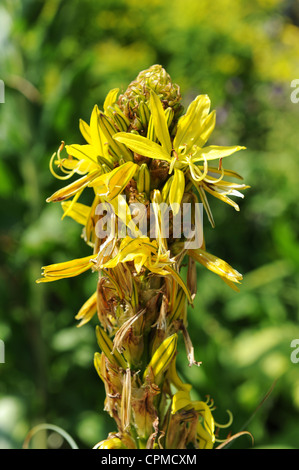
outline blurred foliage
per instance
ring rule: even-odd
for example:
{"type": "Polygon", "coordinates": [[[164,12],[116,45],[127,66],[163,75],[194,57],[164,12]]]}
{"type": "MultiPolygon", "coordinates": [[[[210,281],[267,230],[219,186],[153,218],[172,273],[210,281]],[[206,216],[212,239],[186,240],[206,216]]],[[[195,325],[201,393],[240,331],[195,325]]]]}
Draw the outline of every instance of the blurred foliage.
{"type": "MultiPolygon", "coordinates": [[[[298,127],[299,105],[291,102],[291,80],[299,78],[299,5],[297,1],[267,0],[214,0],[91,0],[66,2],[61,0],[3,0],[0,6],[0,78],[5,82],[5,104],[0,104],[0,194],[1,202],[0,237],[1,245],[0,292],[1,309],[0,338],[5,341],[6,364],[0,364],[0,448],[19,448],[29,430],[38,423],[47,422],[60,426],[72,436],[80,447],[91,447],[114,429],[112,421],[103,411],[104,389],[93,368],[93,353],[97,349],[93,323],[77,329],[74,316],[93,289],[95,280],[89,275],[45,285],[35,285],[41,266],[90,254],[80,237],[80,228],[70,219],[61,221],[61,206],[46,204],[45,199],[61,186],[48,170],[49,158],[63,139],[68,143],[81,143],[78,127],[79,117],[88,120],[94,103],[102,105],[106,93],[115,86],[124,90],[139,71],[155,63],[163,65],[180,86],[185,105],[200,92],[209,94],[218,119],[213,144],[247,146],[248,150],[228,160],[226,166],[240,172],[251,189],[247,191],[239,213],[218,201],[211,201],[217,228],[211,229],[205,220],[207,249],[227,261],[245,275],[239,294],[233,292],[210,272],[198,267],[198,294],[194,309],[189,309],[189,323],[197,359],[203,362],[202,367],[189,369],[182,345],[178,359],[181,374],[194,385],[199,397],[211,394],[217,407],[215,415],[219,423],[227,421],[226,408],[234,414],[232,433],[245,428],[253,434],[256,447],[298,448],[299,365],[290,362],[291,340],[298,338],[299,292],[298,204],[299,192],[298,127]],[[275,381],[275,388],[261,407],[256,409],[275,381]]],[[[250,448],[250,439],[244,436],[231,447],[250,448]]],[[[61,440],[50,434],[47,445],[61,447],[61,440]]],[[[36,445],[45,445],[45,434],[36,445]]]]}

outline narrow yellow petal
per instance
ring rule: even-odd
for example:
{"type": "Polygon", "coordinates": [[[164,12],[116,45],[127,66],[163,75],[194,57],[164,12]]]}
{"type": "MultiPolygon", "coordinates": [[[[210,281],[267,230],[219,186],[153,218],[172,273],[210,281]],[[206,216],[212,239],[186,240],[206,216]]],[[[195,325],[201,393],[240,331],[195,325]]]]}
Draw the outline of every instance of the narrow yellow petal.
{"type": "Polygon", "coordinates": [[[174,395],[172,399],[172,403],[171,412],[173,414],[184,408],[188,407],[191,403],[189,391],[187,390],[181,390],[174,394],[174,395]]]}
{"type": "Polygon", "coordinates": [[[125,188],[129,182],[133,177],[138,168],[138,164],[131,162],[126,162],[126,163],[116,168],[110,172],[102,175],[92,181],[92,182],[89,186],[95,187],[96,193],[100,196],[105,196],[107,200],[111,200],[117,197],[125,188]]]}
{"type": "Polygon", "coordinates": [[[70,217],[74,220],[80,224],[85,226],[91,209],[90,207],[84,204],[78,203],[74,203],[70,211],[69,209],[73,201],[65,201],[61,203],[61,204],[64,211],[64,214],[70,217]]]}
{"type": "Polygon", "coordinates": [[[154,353],[144,373],[143,377],[144,381],[151,370],[156,380],[157,377],[168,369],[170,363],[174,357],[176,353],[177,341],[177,334],[175,333],[164,340],[154,353]]]}
{"type": "Polygon", "coordinates": [[[142,136],[134,134],[128,133],[122,133],[124,132],[115,134],[114,139],[126,145],[130,149],[134,152],[140,155],[148,157],[153,159],[164,160],[169,162],[171,161],[170,154],[164,150],[162,146],[142,136]]]}
{"type": "Polygon", "coordinates": [[[234,201],[227,196],[227,195],[220,192],[219,192],[213,188],[212,188],[204,183],[203,185],[203,189],[215,197],[232,206],[236,211],[240,211],[239,205],[234,201]]]}
{"type": "Polygon", "coordinates": [[[195,134],[192,140],[192,144],[199,146],[197,147],[202,147],[204,146],[211,135],[215,127],[216,121],[216,112],[212,111],[206,118],[202,125],[198,130],[197,134],[195,134]]]}
{"type": "Polygon", "coordinates": [[[183,280],[180,276],[179,273],[177,273],[175,269],[173,269],[169,266],[165,266],[164,269],[170,273],[175,279],[182,288],[184,291],[190,304],[193,304],[193,301],[190,293],[189,290],[183,280]]]}
{"type": "Polygon", "coordinates": [[[174,169],[174,177],[171,184],[169,194],[169,202],[173,211],[174,217],[179,212],[181,203],[185,188],[185,177],[183,171],[176,169],[174,169]]]}
{"type": "Polygon", "coordinates": [[[54,194],[45,200],[48,202],[58,202],[67,199],[75,194],[80,190],[84,188],[92,181],[98,176],[101,174],[101,170],[96,169],[91,172],[83,177],[77,180],[63,188],[62,188],[54,193],[54,194]]]}
{"type": "Polygon", "coordinates": [[[90,122],[90,133],[92,141],[92,143],[97,152],[99,156],[105,156],[105,152],[104,145],[105,140],[103,134],[103,133],[99,125],[99,116],[100,112],[97,105],[95,105],[92,112],[90,122]]]}
{"type": "Polygon", "coordinates": [[[109,194],[108,196],[110,200],[114,198],[123,191],[129,182],[133,177],[138,168],[138,164],[132,162],[128,162],[113,170],[112,172],[107,174],[109,194]]]}
{"type": "Polygon", "coordinates": [[[97,290],[83,305],[75,317],[76,320],[81,320],[79,324],[76,326],[80,327],[82,326],[91,320],[91,319],[95,314],[97,310],[97,290]]]}
{"type": "Polygon", "coordinates": [[[243,277],[238,271],[231,267],[228,263],[221,259],[201,249],[191,250],[188,250],[188,255],[193,258],[204,266],[208,269],[217,274],[221,277],[224,277],[230,281],[240,283],[243,277]]]}
{"type": "Polygon", "coordinates": [[[169,134],[167,121],[163,107],[161,102],[157,94],[151,91],[150,98],[150,108],[153,119],[155,133],[161,144],[164,150],[170,155],[172,147],[171,144],[170,136],[169,134]]]}
{"type": "Polygon", "coordinates": [[[112,341],[104,330],[97,325],[96,328],[96,335],[98,344],[102,351],[109,360],[111,362],[116,364],[120,367],[124,369],[126,369],[127,365],[126,362],[121,354],[116,350],[112,353],[113,349],[113,343],[112,341]]]}
{"type": "Polygon", "coordinates": [[[82,135],[88,144],[92,144],[92,141],[90,131],[90,127],[84,120],[80,119],[79,122],[79,128],[82,135]]]}
{"type": "Polygon", "coordinates": [[[180,118],[178,123],[176,135],[174,139],[174,148],[177,149],[181,146],[193,145],[194,136],[197,135],[198,129],[202,129],[202,124],[206,118],[209,112],[210,108],[210,98],[206,95],[198,95],[195,99],[189,106],[186,113],[180,118]]]}
{"type": "Polygon", "coordinates": [[[223,158],[229,156],[238,151],[244,149],[246,149],[246,147],[240,146],[219,146],[211,145],[198,150],[193,156],[192,159],[193,162],[197,162],[199,161],[206,160],[208,161],[223,158]]]}
{"type": "Polygon", "coordinates": [[[197,438],[199,442],[199,449],[212,449],[215,441],[215,436],[210,434],[203,426],[200,422],[197,425],[197,438]]]}
{"type": "Polygon", "coordinates": [[[177,373],[176,366],[176,359],[174,359],[171,363],[169,367],[167,372],[167,376],[170,382],[175,386],[177,390],[182,391],[190,392],[192,388],[191,384],[187,384],[183,382],[180,378],[177,373]]]}
{"type": "Polygon", "coordinates": [[[103,107],[106,114],[106,112],[108,107],[113,105],[116,102],[118,93],[119,92],[119,88],[115,88],[115,89],[110,90],[107,95],[105,99],[103,107]]]}
{"type": "Polygon", "coordinates": [[[66,145],[66,150],[68,154],[75,157],[79,160],[85,160],[89,162],[91,162],[97,166],[98,166],[97,159],[97,155],[95,152],[94,148],[90,145],[89,144],[83,145],[74,144],[72,145],[66,145]]]}
{"type": "Polygon", "coordinates": [[[94,261],[93,263],[94,254],[89,256],[69,261],[50,265],[42,267],[42,277],[36,281],[37,283],[44,282],[49,282],[57,280],[76,276],[86,271],[94,266],[94,261]]]}

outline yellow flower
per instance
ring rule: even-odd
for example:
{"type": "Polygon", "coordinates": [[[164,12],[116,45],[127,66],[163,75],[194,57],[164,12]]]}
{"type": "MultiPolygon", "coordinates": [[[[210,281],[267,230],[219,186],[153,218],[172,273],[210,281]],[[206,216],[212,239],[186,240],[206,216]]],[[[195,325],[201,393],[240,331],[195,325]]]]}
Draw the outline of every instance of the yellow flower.
{"type": "Polygon", "coordinates": [[[176,134],[172,142],[168,128],[167,119],[161,101],[155,93],[151,90],[150,103],[151,115],[154,125],[155,132],[160,144],[142,136],[131,133],[122,132],[115,135],[115,140],[126,145],[131,150],[139,154],[154,159],[169,162],[169,174],[174,173],[169,193],[169,201],[171,205],[175,203],[180,204],[185,190],[185,177],[189,180],[198,190],[205,207],[209,214],[208,204],[202,192],[204,190],[230,204],[229,194],[240,196],[239,189],[245,189],[246,185],[238,185],[227,182],[220,183],[224,175],[240,177],[235,173],[213,168],[212,172],[221,172],[220,178],[216,178],[209,174],[208,162],[217,159],[222,159],[246,147],[239,146],[205,146],[215,126],[215,111],[210,112],[210,98],[206,95],[199,95],[190,105],[186,113],[179,119],[176,134]]]}
{"type": "MultiPolygon", "coordinates": [[[[87,143],[82,145],[74,144],[65,146],[67,154],[67,158],[62,158],[61,153],[64,148],[64,141],[60,146],[57,153],[54,153],[50,161],[50,169],[53,175],[58,178],[64,180],[68,179],[75,174],[80,174],[82,178],[59,190],[47,199],[47,202],[55,202],[64,200],[75,195],[79,196],[86,186],[101,175],[103,176],[103,181],[107,181],[107,173],[113,177],[118,170],[114,170],[115,166],[121,167],[124,162],[132,162],[133,158],[131,152],[127,149],[125,145],[118,143],[112,137],[119,132],[127,129],[129,122],[116,103],[118,89],[113,89],[108,94],[104,103],[104,112],[100,111],[97,105],[95,105],[91,114],[90,125],[80,119],[80,130],[87,143]],[[64,175],[58,175],[53,168],[53,162],[61,170],[64,175]]],[[[130,173],[126,167],[124,173],[130,173]]]]}
{"type": "Polygon", "coordinates": [[[206,402],[200,401],[191,401],[189,392],[186,390],[180,390],[173,396],[171,413],[174,414],[181,410],[189,411],[193,409],[197,412],[199,416],[199,420],[197,426],[197,438],[198,444],[200,449],[212,449],[215,442],[215,423],[210,408],[206,402]]]}
{"type": "Polygon", "coordinates": [[[98,259],[98,265],[100,269],[116,267],[119,263],[133,262],[136,272],[140,273],[143,267],[147,269],[152,273],[163,276],[171,275],[184,290],[190,303],[192,303],[190,293],[180,276],[173,266],[175,262],[173,258],[171,260],[169,251],[162,253],[160,250],[156,240],[150,241],[149,237],[144,237],[132,238],[128,236],[122,240],[116,255],[107,261],[102,262],[102,253],[100,249],[98,259]]]}

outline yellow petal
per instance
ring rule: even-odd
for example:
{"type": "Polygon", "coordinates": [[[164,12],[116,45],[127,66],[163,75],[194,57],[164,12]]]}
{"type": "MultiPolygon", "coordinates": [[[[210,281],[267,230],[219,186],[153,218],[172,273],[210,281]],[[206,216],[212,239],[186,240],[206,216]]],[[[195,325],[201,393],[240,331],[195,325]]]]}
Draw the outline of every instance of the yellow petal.
{"type": "Polygon", "coordinates": [[[167,152],[168,156],[171,152],[171,143],[166,116],[161,102],[157,94],[151,91],[150,98],[150,108],[153,119],[155,133],[159,140],[163,148],[167,152]]]}
{"type": "Polygon", "coordinates": [[[97,160],[97,156],[94,149],[91,145],[88,144],[84,145],[72,144],[74,145],[66,145],[66,150],[68,154],[75,157],[79,160],[84,160],[90,162],[91,162],[97,166],[98,166],[97,160]]]}
{"type": "Polygon", "coordinates": [[[103,133],[99,125],[99,116],[100,112],[97,105],[95,105],[92,112],[90,122],[90,133],[92,141],[92,143],[95,149],[99,156],[105,156],[105,151],[104,144],[105,140],[103,134],[103,133]]]}
{"type": "Polygon", "coordinates": [[[189,145],[193,145],[194,136],[197,135],[198,129],[201,129],[203,123],[207,116],[209,112],[210,106],[210,98],[206,95],[199,95],[189,106],[185,115],[180,118],[178,123],[177,130],[173,145],[176,150],[181,146],[189,145]]]}
{"type": "Polygon", "coordinates": [[[79,122],[79,128],[82,135],[88,144],[92,144],[92,141],[90,131],[90,127],[84,120],[80,119],[79,122]]]}
{"type": "Polygon", "coordinates": [[[75,317],[76,320],[81,320],[79,324],[76,326],[80,327],[82,326],[91,320],[91,319],[95,314],[97,310],[97,290],[83,305],[75,317]]]}
{"type": "Polygon", "coordinates": [[[49,282],[57,280],[76,276],[86,271],[94,266],[94,261],[93,263],[94,254],[86,257],[73,260],[66,262],[49,265],[45,267],[42,267],[42,277],[36,281],[37,283],[44,282],[49,282]]]}
{"type": "Polygon", "coordinates": [[[203,426],[200,422],[197,425],[197,438],[199,442],[199,449],[212,449],[215,441],[215,436],[210,434],[203,426]]]}
{"type": "Polygon", "coordinates": [[[191,403],[189,391],[187,390],[181,390],[174,394],[174,395],[172,399],[172,403],[171,412],[173,414],[184,408],[188,407],[191,403]]]}
{"type": "Polygon", "coordinates": [[[151,360],[146,369],[143,376],[144,381],[148,374],[152,371],[155,379],[161,374],[166,371],[170,363],[174,357],[176,353],[177,343],[177,334],[175,333],[164,340],[154,353],[151,360]]]}
{"type": "Polygon", "coordinates": [[[122,355],[116,350],[113,352],[113,343],[112,341],[104,330],[97,325],[96,328],[96,335],[98,344],[102,351],[109,360],[111,362],[116,364],[120,367],[124,369],[126,369],[127,365],[122,355]]]}
{"type": "Polygon", "coordinates": [[[162,146],[142,136],[134,134],[128,133],[122,133],[124,132],[115,134],[114,139],[126,145],[130,149],[134,152],[140,155],[148,157],[153,159],[164,160],[169,162],[171,161],[170,154],[164,150],[162,146]]]}
{"type": "Polygon", "coordinates": [[[115,88],[115,89],[110,90],[107,95],[105,99],[103,107],[105,112],[106,112],[108,107],[113,105],[116,102],[118,93],[119,92],[119,88],[115,88]]]}
{"type": "Polygon", "coordinates": [[[169,202],[173,211],[174,217],[179,212],[181,203],[185,188],[185,177],[183,171],[176,169],[174,169],[174,177],[172,181],[169,193],[169,202]]]}
{"type": "Polygon", "coordinates": [[[64,211],[64,215],[66,215],[70,217],[77,222],[82,225],[85,225],[89,214],[91,209],[90,207],[84,204],[78,203],[77,202],[73,204],[73,201],[65,201],[61,203],[61,204],[64,211]],[[69,210],[70,208],[71,206],[71,210],[69,210]]]}
{"type": "Polygon", "coordinates": [[[91,172],[83,177],[77,180],[63,188],[55,192],[53,195],[46,199],[47,202],[58,202],[67,199],[75,194],[80,190],[85,188],[88,184],[98,176],[101,174],[101,170],[96,170],[96,169],[91,172]]]}
{"type": "Polygon", "coordinates": [[[190,392],[192,388],[191,384],[187,384],[183,383],[179,376],[178,376],[176,368],[176,359],[174,359],[171,363],[168,369],[167,373],[167,377],[168,377],[170,382],[180,391],[190,392]]]}
{"type": "Polygon", "coordinates": [[[188,250],[188,255],[193,258],[204,266],[208,269],[217,274],[221,277],[224,277],[230,281],[240,283],[243,277],[238,271],[231,267],[228,263],[221,259],[201,249],[197,249],[195,250],[188,250]]]}
{"type": "Polygon", "coordinates": [[[126,162],[126,163],[116,168],[110,172],[102,175],[98,178],[92,181],[90,186],[95,187],[96,193],[100,196],[105,196],[109,200],[117,197],[125,188],[129,182],[133,177],[138,168],[137,164],[133,162],[126,162]]]}
{"type": "Polygon", "coordinates": [[[210,187],[210,186],[203,183],[203,187],[205,191],[211,194],[215,197],[230,205],[235,208],[236,211],[240,211],[239,205],[234,201],[228,197],[224,192],[224,194],[220,192],[215,189],[210,187]]]}
{"type": "Polygon", "coordinates": [[[113,208],[114,211],[117,216],[126,227],[128,227],[131,232],[137,237],[142,236],[142,232],[138,229],[136,225],[132,219],[130,210],[128,205],[126,201],[126,198],[121,195],[119,195],[113,199],[109,200],[109,202],[113,208]]]}
{"type": "Polygon", "coordinates": [[[206,118],[202,125],[198,130],[198,131],[194,136],[192,140],[193,144],[198,146],[199,147],[203,147],[209,138],[213,131],[215,127],[216,121],[216,112],[212,111],[206,118]]]}
{"type": "Polygon", "coordinates": [[[164,269],[170,273],[175,279],[182,288],[184,291],[190,304],[193,304],[193,301],[190,293],[189,290],[183,280],[177,272],[169,266],[165,266],[165,268],[164,269]]]}
{"type": "Polygon", "coordinates": [[[246,149],[246,147],[240,146],[218,146],[212,145],[214,146],[208,146],[198,150],[192,157],[192,161],[195,162],[206,160],[208,161],[223,158],[229,156],[238,151],[244,149],[246,149]]]}

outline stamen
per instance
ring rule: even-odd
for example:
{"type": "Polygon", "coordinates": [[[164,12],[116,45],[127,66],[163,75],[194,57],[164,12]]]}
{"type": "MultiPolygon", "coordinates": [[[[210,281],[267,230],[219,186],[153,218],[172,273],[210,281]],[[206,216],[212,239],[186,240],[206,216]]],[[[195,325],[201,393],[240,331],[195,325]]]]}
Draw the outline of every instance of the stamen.
{"type": "Polygon", "coordinates": [[[57,166],[65,173],[67,173],[67,175],[63,176],[57,174],[54,169],[53,165],[54,159],[56,156],[56,152],[54,153],[53,154],[50,160],[49,165],[50,173],[51,171],[52,175],[58,179],[62,180],[66,180],[73,176],[75,172],[75,169],[74,169],[69,172],[66,172],[68,171],[62,169],[62,161],[60,157],[60,153],[64,147],[65,144],[63,140],[57,152],[58,161],[57,166]]]}
{"type": "Polygon", "coordinates": [[[230,426],[231,426],[231,425],[233,421],[233,416],[230,410],[226,410],[229,416],[229,419],[227,423],[225,424],[220,424],[215,421],[213,422],[215,422],[215,426],[219,428],[226,428],[230,426]]]}
{"type": "Polygon", "coordinates": [[[220,182],[223,178],[225,174],[225,171],[221,164],[221,168],[218,169],[221,171],[221,175],[217,180],[216,178],[210,179],[206,177],[205,180],[205,182],[213,184],[216,184],[220,182]]]}

